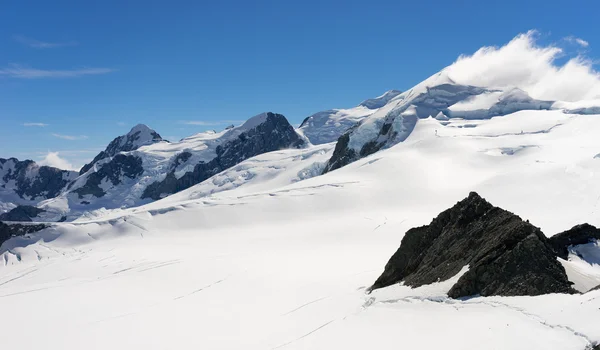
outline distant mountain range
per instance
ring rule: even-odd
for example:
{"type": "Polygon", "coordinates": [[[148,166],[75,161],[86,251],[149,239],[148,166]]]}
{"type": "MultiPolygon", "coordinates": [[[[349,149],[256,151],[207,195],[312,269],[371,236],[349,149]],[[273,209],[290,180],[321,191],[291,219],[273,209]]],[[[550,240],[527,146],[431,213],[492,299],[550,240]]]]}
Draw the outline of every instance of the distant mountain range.
{"type": "Polygon", "coordinates": [[[516,87],[496,88],[456,84],[443,70],[405,92],[390,90],[378,97],[365,100],[354,108],[322,111],[307,117],[295,131],[284,115],[268,112],[251,118],[241,125],[218,132],[204,132],[173,142],[166,141],[157,132],[142,124],[134,126],[130,132],[115,139],[78,172],[69,171],[38,165],[30,160],[0,159],[0,220],[15,221],[73,221],[86,212],[134,207],[154,201],[194,186],[252,157],[274,151],[290,148],[312,148],[324,144],[336,144],[327,162],[314,165],[308,173],[314,176],[340,168],[364,157],[402,142],[410,136],[419,119],[434,118],[443,126],[450,120],[483,120],[527,110],[559,110],[573,114],[592,114],[600,110],[599,101],[562,102],[538,100],[530,97],[526,92],[516,87]]]}

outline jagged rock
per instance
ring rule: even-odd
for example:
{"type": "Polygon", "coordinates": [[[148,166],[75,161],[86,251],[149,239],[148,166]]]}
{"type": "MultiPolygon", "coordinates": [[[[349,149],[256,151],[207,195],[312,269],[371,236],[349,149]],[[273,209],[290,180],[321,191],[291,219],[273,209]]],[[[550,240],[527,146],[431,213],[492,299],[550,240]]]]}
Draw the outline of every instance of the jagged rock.
{"type": "Polygon", "coordinates": [[[31,222],[33,217],[34,218],[39,214],[45,212],[45,210],[32,206],[24,205],[20,205],[6,213],[0,215],[0,220],[5,221],[14,221],[31,222]]]}
{"type": "Polygon", "coordinates": [[[14,236],[20,236],[31,233],[39,231],[49,226],[42,224],[29,225],[25,224],[7,224],[0,221],[0,246],[7,240],[14,236]]]}
{"type": "Polygon", "coordinates": [[[125,152],[135,150],[142,146],[158,142],[165,141],[157,132],[142,124],[139,124],[135,126],[125,135],[120,136],[111,141],[105,150],[101,152],[89,163],[83,166],[79,173],[83,174],[93,167],[97,162],[108,157],[112,157],[121,152],[125,152]]]}
{"type": "Polygon", "coordinates": [[[568,230],[550,237],[550,242],[560,258],[567,259],[569,254],[568,247],[573,246],[590,243],[600,239],[600,229],[586,223],[577,225],[568,230]]]}
{"type": "Polygon", "coordinates": [[[9,182],[14,182],[12,186],[13,190],[20,198],[25,200],[34,198],[43,199],[51,198],[57,195],[65,188],[68,183],[76,177],[77,173],[72,171],[64,170],[47,166],[41,166],[30,160],[19,161],[15,158],[4,159],[0,157],[0,185],[4,191],[7,191],[6,186],[9,182]]]}
{"type": "Polygon", "coordinates": [[[547,237],[536,227],[507,211],[493,206],[473,191],[468,197],[440,214],[428,225],[411,229],[405,234],[400,247],[386,265],[384,271],[371,288],[376,289],[402,282],[411,287],[416,287],[448,279],[456,275],[463,267],[468,265],[469,269],[450,290],[448,296],[455,298],[477,295],[487,296],[494,295],[537,295],[551,293],[574,293],[563,267],[556,259],[556,255],[547,237]]]}
{"type": "Polygon", "coordinates": [[[174,168],[188,160],[192,154],[188,152],[183,152],[176,157],[170,171],[162,181],[155,182],[149,185],[142,194],[142,198],[150,198],[155,200],[190,187],[203,181],[218,173],[254,156],[264,153],[287,148],[298,148],[304,146],[304,142],[295,131],[283,115],[269,112],[255,117],[247,122],[246,129],[234,138],[216,147],[215,151],[216,157],[209,161],[197,163],[191,172],[187,172],[178,178],[175,174],[174,168]]]}
{"type": "Polygon", "coordinates": [[[142,160],[138,157],[132,155],[120,154],[116,154],[109,162],[105,163],[95,172],[89,175],[85,184],[85,185],[73,191],[79,195],[79,198],[83,198],[84,195],[92,194],[96,197],[101,197],[105,195],[104,191],[100,186],[103,180],[109,181],[114,185],[120,184],[123,176],[132,179],[143,173],[142,160]]]}

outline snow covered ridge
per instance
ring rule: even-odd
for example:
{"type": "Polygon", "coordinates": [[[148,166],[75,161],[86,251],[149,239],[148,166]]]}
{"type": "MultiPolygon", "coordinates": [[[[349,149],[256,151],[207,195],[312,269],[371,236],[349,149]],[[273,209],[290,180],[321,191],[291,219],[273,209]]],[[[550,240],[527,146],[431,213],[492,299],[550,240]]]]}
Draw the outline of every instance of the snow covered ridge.
{"type": "Polygon", "coordinates": [[[518,36],[502,48],[482,48],[471,56],[461,56],[456,62],[407,91],[390,99],[373,113],[362,119],[340,137],[333,155],[324,172],[337,169],[361,158],[404,141],[411,133],[418,120],[431,117],[441,120],[452,118],[484,120],[526,110],[543,110],[558,109],[570,114],[600,114],[600,75],[589,62],[579,57],[571,60],[559,67],[553,63],[562,51],[558,47],[536,47],[534,31],[518,36]]]}
{"type": "Polygon", "coordinates": [[[65,217],[69,220],[75,219],[82,213],[103,208],[108,209],[126,208],[151,202],[195,185],[247,159],[263,153],[289,148],[302,148],[305,143],[289,123],[283,115],[268,112],[252,117],[240,126],[218,132],[197,134],[177,142],[165,142],[157,133],[145,126],[139,125],[135,127],[126,135],[117,138],[89,164],[82,169],[86,171],[68,185],[66,189],[53,198],[38,203],[37,207],[43,210],[33,221],[58,221],[65,217]]]}
{"type": "Polygon", "coordinates": [[[34,204],[42,200],[55,197],[73,180],[77,177],[77,173],[72,171],[63,170],[47,166],[41,166],[30,160],[20,161],[15,158],[4,159],[0,157],[0,201],[3,205],[0,208],[0,214],[13,208],[20,205],[34,204]]]}
{"type": "Polygon", "coordinates": [[[319,112],[305,118],[298,129],[298,131],[308,138],[313,145],[328,143],[336,141],[344,132],[385,105],[392,99],[402,92],[395,90],[391,90],[378,97],[365,100],[356,107],[347,109],[335,109],[319,112]]]}

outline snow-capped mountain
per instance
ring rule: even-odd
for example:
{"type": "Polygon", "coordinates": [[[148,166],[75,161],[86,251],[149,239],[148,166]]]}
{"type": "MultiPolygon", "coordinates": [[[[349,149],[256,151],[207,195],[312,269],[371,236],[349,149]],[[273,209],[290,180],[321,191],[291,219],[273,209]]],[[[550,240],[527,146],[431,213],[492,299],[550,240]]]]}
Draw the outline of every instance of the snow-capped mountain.
{"type": "Polygon", "coordinates": [[[41,166],[30,160],[19,161],[15,158],[4,159],[0,157],[0,214],[12,209],[19,205],[32,205],[42,200],[55,197],[60,194],[67,184],[77,177],[77,173],[72,171],[63,170],[47,166],[41,166]]]}
{"type": "Polygon", "coordinates": [[[91,162],[83,166],[79,173],[80,175],[85,173],[95,164],[100,160],[114,156],[121,152],[133,151],[143,146],[159,142],[169,142],[162,139],[159,134],[145,125],[139,124],[135,126],[125,135],[120,136],[111,141],[104,151],[100,152],[91,162]]]}
{"type": "Polygon", "coordinates": [[[375,112],[389,102],[393,98],[402,92],[395,90],[391,90],[378,97],[366,100],[354,108],[346,109],[332,109],[316,113],[304,119],[298,130],[314,145],[333,142],[337,140],[342,134],[362,120],[375,112]]]}
{"type": "Polygon", "coordinates": [[[431,117],[444,121],[450,118],[474,120],[489,119],[493,117],[506,115],[523,110],[548,110],[562,105],[553,101],[544,101],[533,99],[524,91],[517,87],[489,88],[457,84],[449,76],[445,69],[409,90],[395,96],[373,113],[339,137],[334,153],[327,166],[325,171],[335,170],[356,160],[403,141],[409,136],[419,119],[431,117]]]}
{"type": "Polygon", "coordinates": [[[157,133],[143,125],[136,126],[126,135],[117,138],[89,164],[83,167],[88,170],[70,184],[67,189],[54,198],[39,203],[38,207],[45,211],[34,220],[39,221],[55,221],[66,216],[69,220],[74,219],[83,213],[94,210],[124,208],[145,204],[193,186],[249,158],[264,153],[289,148],[304,147],[304,142],[283,115],[268,112],[252,117],[240,126],[226,129],[220,132],[207,132],[194,135],[177,142],[163,141],[157,133]]]}
{"type": "MultiPolygon", "coordinates": [[[[0,327],[8,333],[3,345],[9,348],[104,349],[136,348],[269,349],[440,349],[527,349],[596,350],[600,345],[600,230],[600,145],[597,138],[600,127],[600,80],[593,70],[583,91],[569,79],[553,79],[570,67],[550,67],[551,80],[537,76],[545,61],[533,58],[510,60],[524,50],[547,59],[548,51],[520,42],[503,56],[466,65],[467,80],[448,67],[408,91],[381,102],[376,110],[344,133],[337,143],[305,144],[282,116],[268,113],[256,116],[237,128],[194,135],[175,143],[157,142],[101,159],[57,196],[38,205],[57,215],[69,212],[71,222],[0,224],[0,303],[7,317],[0,318],[0,327]]],[[[489,55],[503,49],[487,48],[482,54],[489,55]]]]}

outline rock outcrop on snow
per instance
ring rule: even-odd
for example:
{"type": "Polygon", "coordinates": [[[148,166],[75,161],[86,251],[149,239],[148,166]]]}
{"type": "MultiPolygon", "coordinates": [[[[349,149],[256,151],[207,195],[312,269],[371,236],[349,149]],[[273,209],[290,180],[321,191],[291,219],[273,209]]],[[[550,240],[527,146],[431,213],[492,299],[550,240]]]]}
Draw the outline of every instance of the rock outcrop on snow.
{"type": "Polygon", "coordinates": [[[20,221],[24,222],[33,221],[32,219],[39,215],[39,214],[44,212],[44,210],[33,206],[25,205],[20,205],[6,213],[0,214],[0,220],[5,221],[20,221]]]}
{"type": "Polygon", "coordinates": [[[0,221],[0,246],[6,241],[12,237],[25,235],[26,234],[33,233],[42,230],[48,226],[44,224],[35,224],[31,225],[27,224],[12,224],[14,223],[8,224],[0,221]]]}
{"type": "Polygon", "coordinates": [[[440,214],[428,225],[410,229],[405,235],[399,248],[386,265],[384,271],[371,288],[376,289],[402,282],[406,285],[416,287],[449,279],[459,273],[463,267],[468,266],[468,271],[462,275],[448,293],[449,297],[456,298],[478,295],[484,296],[499,295],[505,296],[526,295],[538,295],[550,293],[575,293],[563,267],[557,260],[557,255],[550,240],[536,227],[512,213],[492,205],[473,191],[468,197],[440,214]]]}
{"type": "Polygon", "coordinates": [[[569,252],[569,247],[590,243],[600,240],[600,229],[597,228],[589,224],[585,223],[585,224],[578,225],[568,230],[550,237],[550,242],[560,258],[567,259],[569,252]]]}

